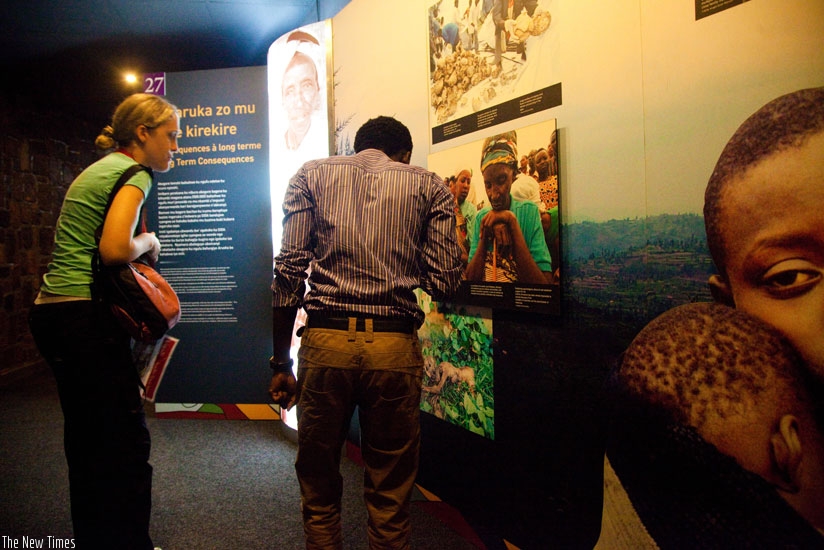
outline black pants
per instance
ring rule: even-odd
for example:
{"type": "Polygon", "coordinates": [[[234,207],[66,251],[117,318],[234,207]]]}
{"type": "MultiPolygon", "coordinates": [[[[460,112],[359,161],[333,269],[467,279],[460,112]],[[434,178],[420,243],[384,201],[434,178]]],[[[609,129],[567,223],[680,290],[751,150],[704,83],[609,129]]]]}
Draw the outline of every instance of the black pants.
{"type": "Polygon", "coordinates": [[[76,546],[83,549],[153,549],[149,534],[152,469],[148,462],[150,451],[150,439],[139,389],[139,379],[131,357],[129,337],[108,314],[90,301],[75,301],[32,306],[29,325],[38,349],[54,372],[64,419],[64,445],[69,473],[72,522],[76,546]]]}

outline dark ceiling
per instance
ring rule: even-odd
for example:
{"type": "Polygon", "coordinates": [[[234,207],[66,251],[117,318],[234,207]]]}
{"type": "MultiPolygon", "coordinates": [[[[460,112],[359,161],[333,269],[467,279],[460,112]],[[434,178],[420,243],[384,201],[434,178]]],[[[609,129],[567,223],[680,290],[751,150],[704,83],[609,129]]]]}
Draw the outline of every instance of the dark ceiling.
{"type": "Polygon", "coordinates": [[[6,0],[0,4],[0,65],[3,95],[12,101],[49,109],[68,111],[98,121],[109,116],[117,102],[132,91],[123,81],[122,74],[128,70],[141,74],[148,72],[170,72],[264,65],[269,44],[289,30],[335,16],[350,0],[6,0]]]}

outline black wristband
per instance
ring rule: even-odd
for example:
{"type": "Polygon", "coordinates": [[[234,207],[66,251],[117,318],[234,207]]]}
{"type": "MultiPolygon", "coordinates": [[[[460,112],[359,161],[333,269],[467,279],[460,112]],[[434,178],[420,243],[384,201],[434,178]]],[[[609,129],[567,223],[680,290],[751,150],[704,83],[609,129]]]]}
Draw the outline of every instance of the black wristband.
{"type": "Polygon", "coordinates": [[[269,361],[270,367],[274,374],[278,374],[282,373],[289,374],[293,374],[293,369],[294,360],[291,358],[284,362],[276,362],[274,356],[272,356],[269,361]]]}

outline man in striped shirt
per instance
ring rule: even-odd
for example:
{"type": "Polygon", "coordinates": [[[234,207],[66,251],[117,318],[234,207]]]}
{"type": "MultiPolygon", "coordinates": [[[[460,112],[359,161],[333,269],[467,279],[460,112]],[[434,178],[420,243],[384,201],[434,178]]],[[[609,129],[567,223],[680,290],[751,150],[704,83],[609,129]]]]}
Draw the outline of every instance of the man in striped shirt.
{"type": "Polygon", "coordinates": [[[381,116],[368,121],[355,133],[355,156],[339,156],[305,163],[291,180],[285,194],[282,247],[275,260],[273,289],[273,375],[269,392],[274,401],[285,407],[298,406],[298,450],[296,469],[299,482],[307,548],[341,548],[342,541],[340,520],[341,482],[338,465],[355,406],[359,411],[361,450],[366,472],[364,494],[369,517],[368,532],[371,548],[409,548],[409,503],[417,471],[420,439],[419,410],[423,361],[417,330],[424,318],[413,290],[420,287],[435,300],[448,300],[460,286],[462,266],[455,230],[454,200],[447,186],[434,173],[409,165],[413,143],[408,129],[394,118],[381,116]],[[306,310],[307,324],[301,335],[298,377],[296,382],[289,353],[295,316],[301,306],[306,310]]]}

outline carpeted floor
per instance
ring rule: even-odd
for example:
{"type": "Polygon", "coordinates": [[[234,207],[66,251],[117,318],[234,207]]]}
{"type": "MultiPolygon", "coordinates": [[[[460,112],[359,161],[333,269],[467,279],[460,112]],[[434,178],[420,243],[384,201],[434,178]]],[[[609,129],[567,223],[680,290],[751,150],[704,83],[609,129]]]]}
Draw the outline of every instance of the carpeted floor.
{"type": "MultiPolygon", "coordinates": [[[[293,466],[296,447],[280,422],[149,418],[153,443],[151,463],[154,467],[152,533],[155,544],[167,550],[279,550],[304,548],[299,508],[299,492],[293,466]]],[[[54,383],[46,372],[4,384],[0,391],[0,536],[19,540],[25,536],[43,540],[48,537],[71,538],[67,475],[62,446],[62,417],[54,383]]],[[[412,508],[412,548],[462,550],[482,547],[454,510],[417,492],[412,508]]],[[[361,499],[362,471],[356,461],[344,459],[341,470],[344,478],[343,517],[345,549],[367,549],[365,506],[361,499]]]]}
{"type": "MultiPolygon", "coordinates": [[[[294,437],[279,421],[164,419],[149,417],[153,443],[151,462],[154,466],[152,532],[154,542],[166,550],[284,550],[304,548],[299,508],[299,491],[293,466],[296,452],[294,437]]],[[[45,371],[0,385],[0,542],[4,536],[21,542],[24,536],[38,539],[71,537],[67,474],[62,445],[62,417],[53,378],[45,371]]],[[[412,506],[412,548],[428,550],[485,549],[484,544],[463,519],[460,512],[419,487],[412,506]]],[[[639,520],[609,463],[605,460],[604,501],[601,534],[595,550],[636,550],[657,548],[639,520]]],[[[367,549],[366,510],[361,498],[362,474],[356,447],[348,446],[349,457],[343,460],[341,470],[344,480],[343,517],[345,549],[367,549]]]]}

